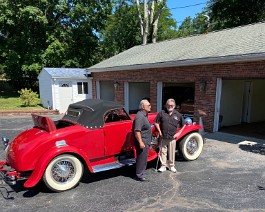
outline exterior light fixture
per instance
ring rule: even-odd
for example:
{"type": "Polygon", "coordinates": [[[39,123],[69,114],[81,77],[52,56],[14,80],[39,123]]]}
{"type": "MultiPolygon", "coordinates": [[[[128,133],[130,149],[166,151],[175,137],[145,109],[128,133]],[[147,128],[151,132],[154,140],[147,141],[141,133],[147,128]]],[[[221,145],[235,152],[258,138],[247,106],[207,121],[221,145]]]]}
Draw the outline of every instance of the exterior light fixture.
{"type": "Polygon", "coordinates": [[[207,83],[206,80],[202,80],[204,79],[200,80],[199,87],[199,88],[201,92],[205,92],[206,90],[207,83]]]}
{"type": "Polygon", "coordinates": [[[114,84],[114,88],[115,90],[119,90],[120,84],[119,82],[115,81],[114,84]]]}

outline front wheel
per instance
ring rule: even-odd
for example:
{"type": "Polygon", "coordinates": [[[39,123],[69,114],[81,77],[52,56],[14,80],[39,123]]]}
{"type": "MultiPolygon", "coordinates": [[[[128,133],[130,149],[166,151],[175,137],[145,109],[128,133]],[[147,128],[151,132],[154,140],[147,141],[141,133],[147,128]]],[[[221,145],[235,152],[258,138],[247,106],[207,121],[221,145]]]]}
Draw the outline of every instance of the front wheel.
{"type": "Polygon", "coordinates": [[[54,191],[59,192],[67,190],[72,188],[76,186],[79,182],[83,174],[83,165],[80,161],[79,159],[72,155],[64,154],[65,155],[60,155],[56,157],[51,161],[47,167],[43,176],[43,180],[47,187],[54,191]]]}
{"type": "Polygon", "coordinates": [[[186,159],[188,161],[196,160],[198,158],[202,151],[204,143],[203,141],[203,137],[199,133],[195,132],[193,132],[184,137],[180,143],[180,149],[185,160],[186,159]]]}

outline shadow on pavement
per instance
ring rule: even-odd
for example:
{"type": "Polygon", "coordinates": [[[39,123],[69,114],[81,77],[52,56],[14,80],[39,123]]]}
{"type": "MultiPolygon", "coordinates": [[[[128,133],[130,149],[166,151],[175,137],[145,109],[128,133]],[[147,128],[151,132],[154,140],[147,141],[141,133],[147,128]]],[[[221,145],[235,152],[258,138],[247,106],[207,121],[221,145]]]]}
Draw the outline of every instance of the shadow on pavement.
{"type": "Polygon", "coordinates": [[[209,133],[205,135],[206,141],[209,139],[210,140],[216,140],[221,142],[225,142],[233,144],[237,144],[241,150],[257,154],[265,155],[265,140],[251,137],[238,135],[221,132],[217,132],[213,133],[209,133]]]}

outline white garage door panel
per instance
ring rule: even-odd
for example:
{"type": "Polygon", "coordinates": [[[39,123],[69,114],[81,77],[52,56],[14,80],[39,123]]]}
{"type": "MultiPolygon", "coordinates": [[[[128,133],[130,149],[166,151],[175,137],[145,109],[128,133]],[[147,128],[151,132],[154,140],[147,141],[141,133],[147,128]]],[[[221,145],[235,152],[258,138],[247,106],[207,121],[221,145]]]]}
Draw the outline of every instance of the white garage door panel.
{"type": "Polygon", "coordinates": [[[72,87],[59,87],[59,101],[60,109],[59,109],[61,113],[62,113],[66,112],[67,108],[68,108],[69,104],[73,103],[73,97],[72,93],[73,95],[72,87]]]}
{"type": "Polygon", "coordinates": [[[115,97],[114,87],[113,85],[113,81],[101,81],[100,84],[100,99],[111,101],[114,101],[115,97]]]}
{"type": "Polygon", "coordinates": [[[250,116],[250,122],[254,122],[265,121],[265,114],[264,110],[265,100],[265,80],[259,79],[255,80],[252,80],[253,85],[252,89],[251,104],[250,109],[251,107],[250,116]]]}
{"type": "Polygon", "coordinates": [[[129,110],[133,112],[134,113],[138,111],[139,109],[139,102],[144,98],[149,98],[150,96],[150,83],[129,83],[129,110]]]}
{"type": "Polygon", "coordinates": [[[222,126],[229,126],[239,124],[241,123],[242,105],[243,99],[244,81],[240,80],[223,80],[222,90],[220,108],[220,114],[222,117],[222,126]]]}

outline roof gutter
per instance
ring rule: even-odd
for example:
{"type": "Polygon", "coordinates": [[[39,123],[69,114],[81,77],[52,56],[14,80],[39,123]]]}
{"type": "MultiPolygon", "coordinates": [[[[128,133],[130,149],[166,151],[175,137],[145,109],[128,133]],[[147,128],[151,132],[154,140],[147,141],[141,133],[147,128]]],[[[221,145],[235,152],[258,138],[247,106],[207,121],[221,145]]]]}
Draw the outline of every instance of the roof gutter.
{"type": "Polygon", "coordinates": [[[82,77],[61,77],[53,76],[50,78],[55,79],[61,79],[70,80],[68,79],[75,80],[80,80],[93,79],[92,77],[84,77],[86,76],[82,77]]]}

